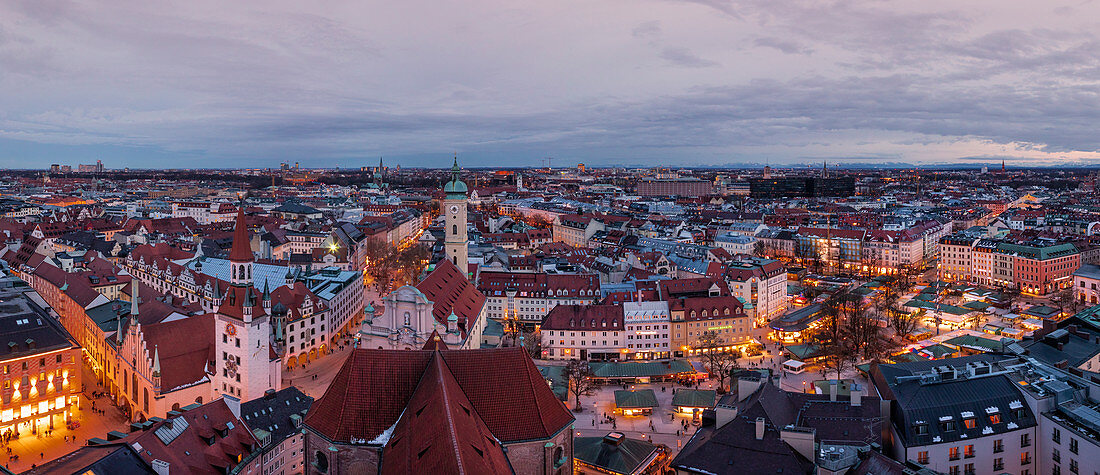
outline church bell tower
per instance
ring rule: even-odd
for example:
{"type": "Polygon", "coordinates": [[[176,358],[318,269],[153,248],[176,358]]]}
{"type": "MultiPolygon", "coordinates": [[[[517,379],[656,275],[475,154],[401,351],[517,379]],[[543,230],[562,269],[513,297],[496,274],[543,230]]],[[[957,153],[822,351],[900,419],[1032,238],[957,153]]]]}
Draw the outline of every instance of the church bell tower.
{"type": "Polygon", "coordinates": [[[468,271],[467,224],[467,185],[459,179],[460,172],[456,155],[452,170],[451,180],[445,184],[444,190],[446,195],[441,211],[445,217],[445,245],[446,257],[452,261],[465,275],[468,271]]]}

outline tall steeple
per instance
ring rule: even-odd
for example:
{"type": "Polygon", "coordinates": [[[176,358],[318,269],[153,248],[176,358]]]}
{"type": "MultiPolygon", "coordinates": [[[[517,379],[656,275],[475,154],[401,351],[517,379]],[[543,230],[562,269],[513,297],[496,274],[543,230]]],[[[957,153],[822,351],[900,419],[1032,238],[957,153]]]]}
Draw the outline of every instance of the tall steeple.
{"type": "Polygon", "coordinates": [[[244,203],[243,199],[239,205],[238,215],[236,219],[232,246],[229,256],[231,276],[230,282],[234,285],[249,285],[252,281],[252,266],[254,258],[251,248],[247,226],[244,213],[244,203]]]}
{"type": "Polygon", "coordinates": [[[131,282],[133,289],[131,298],[130,325],[132,326],[137,323],[139,314],[139,303],[140,298],[139,295],[140,281],[134,277],[131,282]]]}
{"type": "Polygon", "coordinates": [[[161,385],[161,367],[159,359],[159,346],[154,346],[154,352],[152,368],[152,377],[154,381],[154,388],[159,389],[161,385]]]}
{"type": "Polygon", "coordinates": [[[466,184],[460,180],[460,171],[456,154],[451,171],[451,179],[444,187],[445,197],[441,211],[444,215],[445,221],[445,252],[447,259],[457,266],[464,275],[468,274],[468,269],[467,196],[468,189],[466,184]]]}

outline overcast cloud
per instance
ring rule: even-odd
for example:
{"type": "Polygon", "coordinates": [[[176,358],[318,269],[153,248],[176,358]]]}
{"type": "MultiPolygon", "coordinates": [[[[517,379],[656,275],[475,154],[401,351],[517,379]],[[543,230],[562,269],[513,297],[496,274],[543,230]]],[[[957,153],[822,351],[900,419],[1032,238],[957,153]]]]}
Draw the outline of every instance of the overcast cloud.
{"type": "Polygon", "coordinates": [[[1100,164],[1100,36],[1100,1],[986,1],[564,0],[533,2],[475,0],[333,1],[149,1],[9,0],[0,3],[0,167],[32,167],[103,160],[108,167],[196,167],[275,166],[282,160],[305,165],[355,167],[375,163],[379,155],[406,166],[441,166],[456,151],[466,166],[534,166],[550,155],[556,165],[677,164],[684,166],[842,162],[857,164],[880,162],[941,163],[1007,159],[1010,164],[1100,164]]]}

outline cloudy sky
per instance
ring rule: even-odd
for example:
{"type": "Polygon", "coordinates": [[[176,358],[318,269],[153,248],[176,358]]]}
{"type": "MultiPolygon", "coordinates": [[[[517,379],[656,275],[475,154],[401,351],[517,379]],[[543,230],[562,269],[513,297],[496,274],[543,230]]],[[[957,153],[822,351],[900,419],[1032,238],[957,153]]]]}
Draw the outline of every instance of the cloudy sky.
{"type": "Polygon", "coordinates": [[[707,166],[830,162],[855,165],[886,162],[967,163],[1008,160],[1010,164],[1100,164],[1100,1],[668,0],[403,0],[399,1],[7,0],[0,2],[0,166],[25,168],[102,159],[108,167],[207,167],[274,166],[284,160],[305,165],[355,167],[376,162],[378,155],[405,166],[442,166],[455,151],[466,166],[535,166],[554,156],[554,164],[707,166]]]}

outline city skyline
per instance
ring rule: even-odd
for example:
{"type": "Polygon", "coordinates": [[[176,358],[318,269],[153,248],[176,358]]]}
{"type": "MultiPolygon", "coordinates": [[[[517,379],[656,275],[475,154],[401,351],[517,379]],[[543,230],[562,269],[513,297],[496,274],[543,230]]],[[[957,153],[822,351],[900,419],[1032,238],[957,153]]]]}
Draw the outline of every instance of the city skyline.
{"type": "Polygon", "coordinates": [[[343,4],[320,7],[283,3],[157,5],[15,2],[0,7],[0,167],[42,168],[51,163],[90,163],[100,158],[111,168],[223,168],[272,166],[284,160],[307,167],[360,168],[384,154],[387,164],[437,168],[456,151],[465,166],[544,166],[543,157],[554,157],[554,165],[715,167],[771,164],[781,166],[827,161],[832,165],[1007,163],[1011,166],[1097,164],[1100,146],[1090,125],[1100,118],[1096,73],[1100,65],[1094,25],[1100,9],[1092,3],[972,3],[963,8],[946,2],[813,2],[778,5],[769,2],[704,0],[513,5],[482,1],[450,5],[431,1],[396,5],[343,4]]]}

